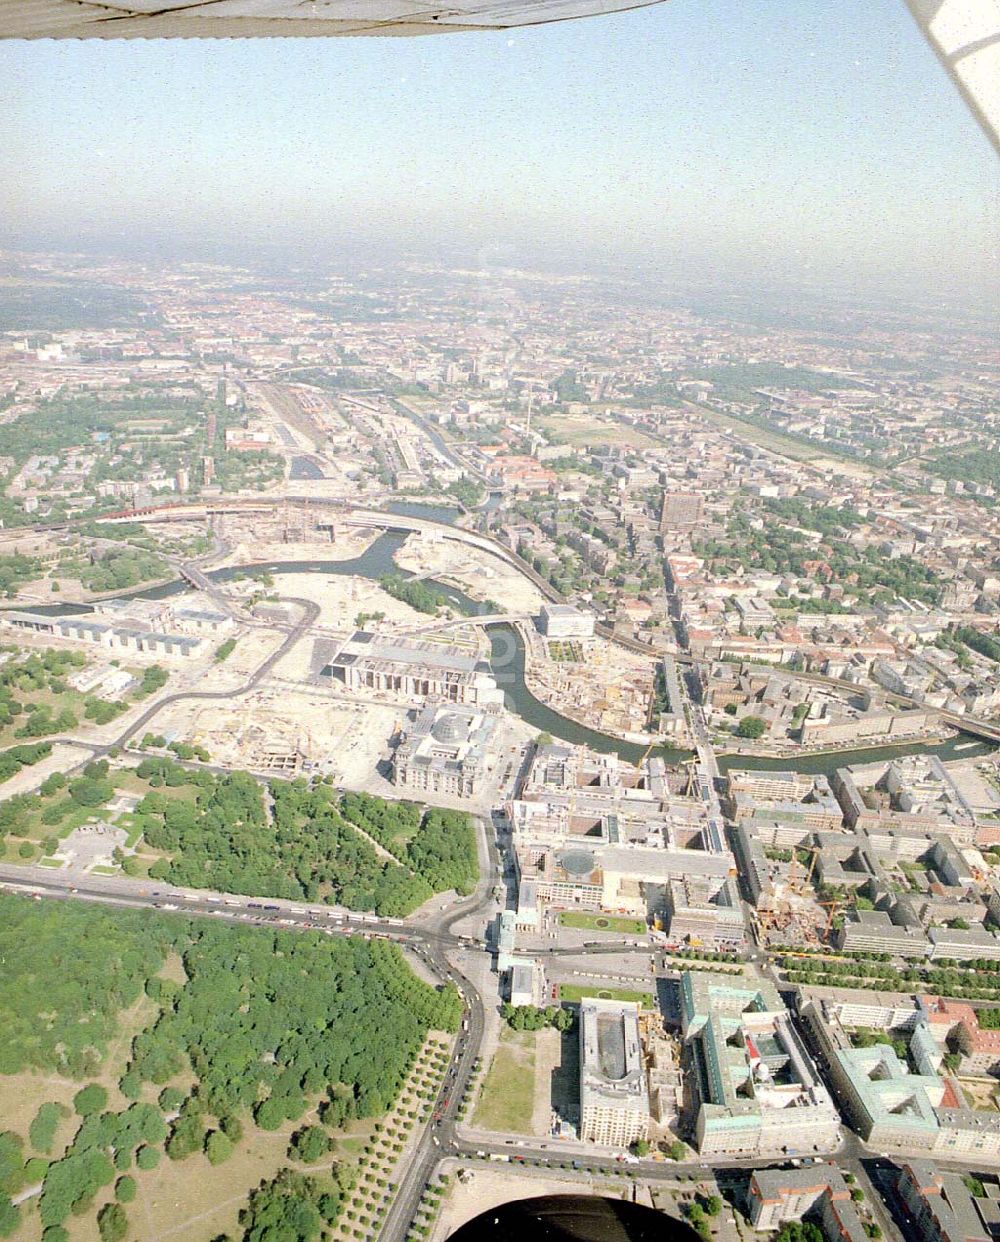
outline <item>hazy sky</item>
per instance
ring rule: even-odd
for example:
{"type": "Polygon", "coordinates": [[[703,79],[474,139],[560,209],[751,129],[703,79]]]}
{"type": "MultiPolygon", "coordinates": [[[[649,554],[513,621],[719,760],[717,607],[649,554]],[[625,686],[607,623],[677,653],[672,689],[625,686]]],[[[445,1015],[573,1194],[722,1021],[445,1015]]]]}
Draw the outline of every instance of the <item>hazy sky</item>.
{"type": "Polygon", "coordinates": [[[899,0],[672,0],[634,13],[513,32],[404,39],[0,43],[0,81],[4,84],[0,206],[13,243],[149,236],[315,242],[318,252],[346,236],[407,242],[450,241],[469,247],[514,244],[528,254],[648,262],[715,276],[786,273],[876,281],[896,275],[982,287],[997,273],[997,185],[994,155],[899,0]]]}

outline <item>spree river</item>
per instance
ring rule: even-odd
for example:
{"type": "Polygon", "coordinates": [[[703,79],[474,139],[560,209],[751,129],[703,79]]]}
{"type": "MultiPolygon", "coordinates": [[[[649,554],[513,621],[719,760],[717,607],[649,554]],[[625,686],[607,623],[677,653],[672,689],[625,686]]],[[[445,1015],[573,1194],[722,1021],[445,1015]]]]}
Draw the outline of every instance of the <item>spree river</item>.
{"type": "MultiPolygon", "coordinates": [[[[628,762],[637,763],[647,747],[595,731],[561,714],[537,699],[525,685],[525,649],[521,633],[509,624],[495,624],[488,627],[491,670],[504,694],[505,706],[532,727],[570,743],[586,745],[601,753],[616,753],[628,762]]],[[[724,755],[718,760],[721,771],[733,768],[793,769],[805,772],[830,772],[838,767],[919,752],[938,754],[942,759],[967,758],[990,752],[994,747],[959,734],[943,743],[931,744],[919,742],[800,757],[765,758],[749,755],[724,755]]],[[[403,574],[393,559],[408,533],[391,531],[378,537],[360,557],[344,561],[271,561],[224,568],[208,573],[213,580],[223,582],[244,576],[250,571],[273,573],[317,573],[338,576],[360,576],[376,581],[385,574],[403,574]]],[[[426,578],[427,585],[440,591],[457,610],[473,615],[484,610],[484,606],[451,585],[426,578]]],[[[459,510],[435,506],[400,504],[391,507],[397,514],[453,523],[459,510]]],[[[162,599],[178,594],[188,587],[179,579],[151,588],[123,592],[120,597],[162,599]]],[[[92,611],[88,606],[64,604],[40,607],[33,611],[62,615],[92,611]]],[[[691,752],[661,746],[655,752],[669,763],[690,757],[691,752]]]]}

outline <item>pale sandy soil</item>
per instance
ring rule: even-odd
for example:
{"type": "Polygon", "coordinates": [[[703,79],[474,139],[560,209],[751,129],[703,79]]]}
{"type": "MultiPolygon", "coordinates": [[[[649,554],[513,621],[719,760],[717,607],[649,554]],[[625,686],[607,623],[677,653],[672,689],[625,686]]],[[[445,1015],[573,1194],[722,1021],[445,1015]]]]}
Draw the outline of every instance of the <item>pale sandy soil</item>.
{"type": "Polygon", "coordinates": [[[258,768],[265,752],[274,749],[300,750],[306,758],[314,761],[344,784],[358,785],[365,782],[388,747],[388,739],[399,721],[400,709],[333,700],[325,689],[296,688],[282,684],[266,685],[230,704],[192,701],[169,706],[156,721],[156,730],[176,732],[178,738],[206,746],[213,763],[229,766],[258,768]]]}
{"type": "Polygon", "coordinates": [[[10,779],[0,784],[0,800],[5,800],[18,794],[33,791],[52,773],[58,771],[65,772],[88,759],[93,752],[90,747],[55,744],[48,757],[35,764],[24,767],[10,779]]]}
{"type": "Polygon", "coordinates": [[[351,530],[338,535],[336,542],[325,542],[317,540],[298,542],[281,542],[255,539],[251,536],[232,544],[227,555],[217,562],[213,562],[213,567],[287,561],[342,561],[354,559],[362,555],[382,532],[375,531],[351,530]]]}
{"type": "MultiPolygon", "coordinates": [[[[137,676],[156,663],[168,673],[167,684],[154,694],[140,700],[125,699],[130,705],[124,713],[102,726],[95,725],[77,709],[78,726],[66,731],[69,736],[97,744],[107,744],[125,733],[131,723],[158,701],[175,693],[197,690],[227,689],[242,684],[284,636],[277,631],[254,630],[238,640],[237,649],[224,665],[216,665],[213,660],[214,651],[222,641],[207,643],[205,654],[190,660],[177,659],[132,651],[110,650],[93,644],[43,635],[7,631],[0,628],[0,642],[14,642],[21,651],[50,649],[80,651],[87,657],[88,665],[109,665],[113,659],[137,676]]],[[[31,771],[42,771],[45,764],[38,764],[31,771]]],[[[5,790],[13,790],[13,783],[4,786],[5,790]]]]}
{"type": "Polygon", "coordinates": [[[545,1137],[550,1131],[552,1112],[552,1074],[561,1065],[562,1034],[552,1027],[536,1032],[535,1055],[535,1076],[532,1121],[532,1131],[536,1135],[545,1137]]]}
{"type": "Polygon", "coordinates": [[[541,594],[533,584],[499,558],[483,550],[468,547],[449,541],[412,534],[396,554],[395,561],[402,568],[411,572],[451,581],[472,598],[481,600],[492,599],[499,603],[504,611],[536,614],[543,601],[541,594]]]}
{"type": "Polygon", "coordinates": [[[428,623],[432,618],[391,597],[376,584],[365,578],[328,575],[316,573],[276,574],[274,591],[277,595],[311,599],[319,604],[322,611],[317,623],[344,631],[354,630],[358,613],[383,612],[387,620],[409,627],[428,623]]]}
{"type": "Polygon", "coordinates": [[[531,646],[526,669],[526,683],[533,694],[545,703],[593,728],[618,735],[642,733],[646,727],[649,703],[654,681],[655,665],[653,661],[602,638],[575,641],[584,658],[581,662],[559,661],[549,658],[549,640],[539,637],[531,646]]]}
{"type": "MultiPolygon", "coordinates": [[[[220,663],[215,663],[210,655],[202,674],[194,688],[198,690],[219,691],[234,689],[244,684],[274,650],[281,645],[287,635],[278,629],[248,628],[230,632],[225,638],[233,637],[237,642],[230,655],[220,663]]],[[[221,645],[224,638],[210,644],[212,653],[221,645]]],[[[297,608],[290,616],[295,620],[301,613],[297,608]]]]}

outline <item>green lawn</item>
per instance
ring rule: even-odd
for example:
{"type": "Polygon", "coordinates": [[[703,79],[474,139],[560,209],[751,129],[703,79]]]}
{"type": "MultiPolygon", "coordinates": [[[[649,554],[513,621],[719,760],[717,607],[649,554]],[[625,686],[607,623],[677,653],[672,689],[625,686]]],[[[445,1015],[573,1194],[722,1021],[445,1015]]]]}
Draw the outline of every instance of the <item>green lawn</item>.
{"type": "Polygon", "coordinates": [[[545,429],[558,435],[559,440],[572,448],[602,445],[626,446],[638,449],[648,449],[655,442],[652,436],[638,429],[621,425],[613,420],[590,414],[578,415],[546,415],[538,419],[545,429]]]}
{"type": "MultiPolygon", "coordinates": [[[[53,716],[58,716],[62,710],[69,709],[74,713],[81,726],[89,727],[92,723],[84,717],[84,707],[87,695],[67,688],[64,692],[54,692],[48,689],[24,691],[15,691],[15,698],[23,703],[24,709],[22,714],[15,717],[9,725],[0,727],[0,750],[12,745],[30,744],[45,741],[46,737],[56,736],[69,730],[54,729],[51,734],[39,737],[17,737],[17,731],[25,722],[30,712],[30,706],[46,706],[51,709],[53,716]]],[[[69,669],[67,675],[79,670],[69,669]]]]}
{"type": "Polygon", "coordinates": [[[762,428],[744,419],[692,402],[685,402],[687,406],[696,410],[710,425],[735,433],[739,438],[796,461],[819,465],[839,464],[851,467],[853,472],[871,474],[872,468],[864,462],[825,451],[821,442],[817,444],[815,449],[792,436],[786,435],[778,428],[762,428]]]}
{"type": "Polygon", "coordinates": [[[582,661],[582,653],[579,645],[568,641],[556,640],[548,643],[549,658],[554,662],[572,662],[577,663],[582,661]]]}
{"type": "Polygon", "coordinates": [[[525,1134],[530,1134],[534,1099],[535,1056],[535,1033],[504,1030],[474,1115],[473,1125],[487,1129],[525,1134]]]}
{"type": "Polygon", "coordinates": [[[560,924],[567,927],[604,932],[613,932],[630,935],[645,935],[647,931],[646,924],[640,919],[615,916],[609,916],[585,912],[567,911],[559,914],[560,924]]]}
{"type": "Polygon", "coordinates": [[[17,831],[17,835],[39,842],[51,836],[64,840],[73,831],[91,819],[101,818],[103,807],[73,807],[57,825],[44,825],[41,820],[42,811],[46,807],[64,799],[66,795],[64,790],[52,796],[30,814],[24,826],[17,831]]]}
{"type": "Polygon", "coordinates": [[[621,989],[604,988],[597,985],[591,985],[561,984],[559,988],[559,1000],[565,1002],[578,1002],[586,998],[596,998],[627,1002],[637,1002],[644,1006],[653,1000],[652,993],[648,991],[636,991],[621,989]]]}

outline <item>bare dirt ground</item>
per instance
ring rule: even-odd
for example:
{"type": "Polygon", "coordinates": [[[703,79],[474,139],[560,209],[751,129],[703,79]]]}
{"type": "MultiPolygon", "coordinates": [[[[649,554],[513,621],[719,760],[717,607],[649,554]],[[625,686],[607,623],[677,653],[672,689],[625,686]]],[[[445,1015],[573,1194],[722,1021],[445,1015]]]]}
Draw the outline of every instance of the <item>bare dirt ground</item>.
{"type": "Polygon", "coordinates": [[[274,575],[274,592],[280,596],[306,598],[319,604],[321,612],[317,623],[340,630],[353,630],[360,613],[383,613],[388,620],[412,627],[427,622],[430,618],[389,595],[376,584],[365,578],[352,576],[348,577],[317,573],[281,574],[274,575]]]}
{"type": "Polygon", "coordinates": [[[589,638],[572,644],[575,654],[582,656],[580,660],[558,659],[571,644],[547,643],[543,640],[532,643],[526,678],[529,689],[541,700],[592,728],[619,735],[641,734],[646,728],[654,679],[654,664],[651,659],[628,651],[602,638],[589,638]]]}
{"type": "Polygon", "coordinates": [[[204,669],[202,678],[197,686],[199,690],[224,690],[237,687],[246,681],[285,638],[285,633],[276,629],[253,628],[230,635],[236,639],[236,644],[231,654],[221,663],[210,662],[204,669]]]}
{"type": "Polygon", "coordinates": [[[549,1133],[553,1102],[553,1078],[557,1073],[561,1062],[562,1044],[560,1031],[549,1028],[535,1033],[535,1076],[532,1121],[532,1130],[535,1135],[542,1136],[549,1133]]]}
{"type": "Polygon", "coordinates": [[[51,773],[58,771],[64,772],[86,761],[93,752],[89,747],[82,746],[56,744],[48,757],[33,765],[24,767],[12,777],[0,785],[0,798],[5,800],[18,794],[34,791],[51,773]]]}
{"type": "Polygon", "coordinates": [[[346,561],[361,556],[380,533],[373,531],[350,530],[339,533],[335,541],[306,540],[286,542],[273,539],[258,540],[248,537],[232,543],[226,556],[214,563],[217,567],[256,563],[302,561],[308,562],[325,561],[346,561]]]}
{"type": "Polygon", "coordinates": [[[175,732],[183,740],[200,743],[208,749],[213,762],[227,766],[259,768],[263,754],[276,750],[298,751],[343,782],[355,786],[368,779],[388,745],[388,740],[402,715],[398,708],[336,700],[325,689],[298,688],[283,684],[267,684],[233,702],[184,702],[168,707],[156,721],[157,730],[175,732]]]}
{"type": "Polygon", "coordinates": [[[395,561],[401,568],[420,575],[427,575],[452,582],[474,599],[483,600],[491,599],[500,604],[503,611],[537,613],[543,601],[541,594],[535,586],[501,559],[486,552],[434,537],[412,534],[396,554],[395,561]]]}

